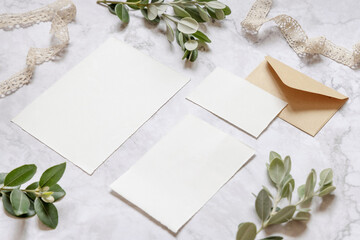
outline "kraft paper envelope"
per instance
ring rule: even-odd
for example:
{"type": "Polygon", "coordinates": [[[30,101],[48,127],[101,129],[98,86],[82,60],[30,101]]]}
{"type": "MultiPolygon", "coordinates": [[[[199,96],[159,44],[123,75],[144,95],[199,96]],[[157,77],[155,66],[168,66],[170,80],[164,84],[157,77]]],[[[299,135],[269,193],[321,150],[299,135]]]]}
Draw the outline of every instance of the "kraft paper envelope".
{"type": "Polygon", "coordinates": [[[207,123],[193,116],[189,115],[179,123],[123,175],[112,184],[110,188],[154,218],[170,230],[175,233],[228,181],[254,154],[253,150],[236,139],[228,135],[207,123]]]}
{"type": "Polygon", "coordinates": [[[247,77],[247,80],[288,103],[287,107],[279,114],[280,118],[314,137],[320,130],[340,108],[344,105],[348,98],[340,93],[324,85],[275,59],[271,57],[266,57],[264,61],[247,77]]]}
{"type": "Polygon", "coordinates": [[[128,45],[114,38],[110,38],[95,51],[67,73],[13,119],[13,122],[54,150],[90,174],[102,163],[163,105],[190,80],[128,45]]]}
{"type": "Polygon", "coordinates": [[[221,68],[216,68],[191,94],[187,99],[206,109],[214,114],[236,126],[257,138],[280,112],[287,104],[287,103],[243,79],[221,68]]]}

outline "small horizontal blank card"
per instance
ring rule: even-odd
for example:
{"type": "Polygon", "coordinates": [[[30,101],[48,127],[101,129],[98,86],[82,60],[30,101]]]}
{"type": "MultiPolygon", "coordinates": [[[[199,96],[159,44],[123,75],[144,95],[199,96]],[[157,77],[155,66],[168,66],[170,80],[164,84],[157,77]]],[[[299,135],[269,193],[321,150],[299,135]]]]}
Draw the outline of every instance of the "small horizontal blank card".
{"type": "Polygon", "coordinates": [[[90,174],[103,162],[143,124],[154,114],[178,91],[187,83],[189,79],[161,64],[146,55],[114,38],[110,38],[89,56],[68,72],[18,115],[12,121],[48,146],[90,174]]]}
{"type": "Polygon", "coordinates": [[[221,68],[216,68],[195,90],[188,98],[191,101],[195,103],[221,118],[229,122],[253,136],[257,138],[266,128],[271,122],[282,110],[287,104],[287,103],[245,80],[221,68]]]}
{"type": "Polygon", "coordinates": [[[175,233],[236,173],[255,153],[252,149],[237,140],[196,117],[188,115],[179,123],[122,176],[112,184],[111,188],[123,197],[143,210],[170,230],[175,233]]]}

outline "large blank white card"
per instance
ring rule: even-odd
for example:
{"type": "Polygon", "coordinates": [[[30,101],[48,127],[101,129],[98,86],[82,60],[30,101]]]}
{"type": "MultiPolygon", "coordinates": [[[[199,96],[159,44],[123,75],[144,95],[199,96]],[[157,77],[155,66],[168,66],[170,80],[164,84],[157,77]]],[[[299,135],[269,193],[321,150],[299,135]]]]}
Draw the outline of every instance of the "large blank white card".
{"type": "Polygon", "coordinates": [[[229,122],[253,136],[257,138],[266,128],[271,122],[282,110],[287,104],[287,103],[247,81],[221,68],[216,68],[191,94],[188,99],[221,118],[229,122]]]}
{"type": "Polygon", "coordinates": [[[30,134],[90,174],[104,161],[179,90],[187,83],[189,79],[152,59],[148,56],[114,38],[110,38],[89,56],[68,72],[12,120],[30,134]]]}
{"type": "Polygon", "coordinates": [[[170,230],[175,233],[236,173],[254,154],[253,150],[232,137],[217,129],[205,122],[189,114],[124,174],[110,186],[113,190],[144,211],[170,230]]]}

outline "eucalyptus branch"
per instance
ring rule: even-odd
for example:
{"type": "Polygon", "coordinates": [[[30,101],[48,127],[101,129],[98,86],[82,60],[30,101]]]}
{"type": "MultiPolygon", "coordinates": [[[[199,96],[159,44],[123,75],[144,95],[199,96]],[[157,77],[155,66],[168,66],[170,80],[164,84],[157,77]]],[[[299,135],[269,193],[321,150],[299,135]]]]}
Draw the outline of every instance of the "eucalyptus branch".
{"type": "MultiPolygon", "coordinates": [[[[267,164],[268,174],[277,191],[275,196],[264,185],[262,190],[256,196],[255,206],[257,214],[261,221],[261,225],[258,230],[254,223],[248,222],[242,223],[238,226],[238,230],[236,238],[238,240],[254,240],[258,233],[259,233],[268,226],[285,223],[291,221],[308,221],[311,215],[310,213],[311,209],[301,207],[304,203],[308,203],[315,197],[323,197],[331,193],[336,189],[333,185],[333,173],[332,169],[325,169],[320,174],[319,188],[315,191],[317,177],[316,172],[313,168],[307,178],[306,183],[298,187],[297,191],[299,198],[298,202],[292,205],[292,197],[295,186],[295,182],[290,173],[291,169],[291,158],[287,155],[283,160],[277,152],[270,152],[269,160],[269,164],[267,164]],[[289,204],[280,209],[279,205],[284,198],[288,199],[289,204]]],[[[272,236],[264,238],[262,240],[281,240],[284,238],[280,236],[272,236]]]]}
{"type": "Polygon", "coordinates": [[[166,25],[166,33],[168,41],[172,42],[175,40],[184,52],[183,59],[193,62],[198,58],[198,49],[201,44],[210,43],[212,42],[204,33],[199,30],[199,23],[204,23],[213,19],[216,20],[223,20],[226,16],[231,14],[231,9],[227,6],[219,1],[215,0],[176,0],[171,2],[162,0],[136,0],[118,1],[98,0],[97,4],[108,8],[111,13],[118,16],[121,21],[126,24],[129,23],[130,19],[129,10],[139,10],[147,21],[153,24],[158,24],[162,19],[166,25]],[[174,17],[166,13],[169,7],[173,9],[174,17]]]}
{"type": "Polygon", "coordinates": [[[37,214],[41,222],[42,222],[49,227],[55,229],[58,223],[58,215],[56,207],[53,203],[65,196],[65,192],[57,183],[63,175],[66,167],[66,163],[62,163],[46,170],[42,175],[39,182],[34,182],[24,189],[20,189],[21,185],[27,182],[35,175],[37,168],[34,164],[24,165],[15,169],[8,173],[0,173],[0,197],[2,197],[3,206],[7,213],[19,218],[24,218],[31,217],[37,214]]]}

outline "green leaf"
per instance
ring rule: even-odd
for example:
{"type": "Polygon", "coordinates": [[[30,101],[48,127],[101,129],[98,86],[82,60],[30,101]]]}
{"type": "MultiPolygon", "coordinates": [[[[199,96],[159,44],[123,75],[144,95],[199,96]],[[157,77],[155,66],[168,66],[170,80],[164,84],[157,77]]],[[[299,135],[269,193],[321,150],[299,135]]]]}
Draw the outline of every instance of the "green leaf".
{"type": "Polygon", "coordinates": [[[241,224],[240,223],[236,237],[236,240],[254,240],[257,234],[257,232],[255,224],[254,224],[250,222],[246,222],[241,224]]]}
{"type": "MultiPolygon", "coordinates": [[[[5,176],[6,178],[7,173],[0,173],[0,186],[1,188],[4,182],[5,176]]],[[[1,198],[2,194],[0,191],[0,196],[1,198]]]]}
{"type": "Polygon", "coordinates": [[[294,178],[293,180],[292,178],[288,180],[283,186],[281,190],[281,196],[282,198],[289,197],[290,193],[291,195],[294,189],[295,183],[294,178]]]}
{"type": "Polygon", "coordinates": [[[305,188],[305,196],[306,198],[311,197],[312,197],[313,193],[314,193],[314,189],[316,184],[315,179],[316,181],[316,174],[314,170],[312,170],[308,176],[306,181],[305,188]]]}
{"type": "Polygon", "coordinates": [[[269,170],[269,175],[272,181],[276,184],[279,185],[284,177],[285,171],[284,165],[281,159],[276,158],[270,163],[269,170]]]}
{"type": "MultiPolygon", "coordinates": [[[[35,182],[31,184],[25,189],[28,190],[34,190],[39,187],[39,183],[37,182],[35,182]]],[[[36,195],[34,193],[30,192],[26,192],[26,193],[30,199],[32,199],[34,201],[36,197],[36,195]]]]}
{"type": "Polygon", "coordinates": [[[182,18],[189,17],[191,17],[191,15],[183,8],[176,5],[174,5],[173,8],[175,15],[182,18]]]}
{"type": "Polygon", "coordinates": [[[318,195],[319,197],[323,197],[333,192],[336,188],[335,186],[330,186],[321,191],[318,195]]]}
{"type": "Polygon", "coordinates": [[[143,9],[140,10],[145,19],[149,22],[153,24],[158,24],[160,22],[160,18],[157,16],[154,20],[150,20],[148,17],[148,9],[141,8],[143,9]]]}
{"type": "Polygon", "coordinates": [[[267,237],[260,240],[281,240],[284,238],[280,236],[269,236],[271,237],[267,237]]]}
{"type": "Polygon", "coordinates": [[[291,160],[290,156],[286,156],[284,159],[285,174],[289,174],[291,170],[291,160]]]}
{"type": "Polygon", "coordinates": [[[278,224],[286,222],[292,219],[293,216],[296,210],[296,206],[292,205],[290,205],[283,208],[269,219],[268,225],[278,224]]]}
{"type": "Polygon", "coordinates": [[[19,216],[27,213],[30,206],[30,202],[28,198],[22,191],[18,189],[13,189],[10,195],[10,201],[14,212],[16,216],[19,216]]]}
{"type": "Polygon", "coordinates": [[[196,49],[192,51],[190,55],[189,59],[191,62],[195,62],[198,56],[198,50],[196,49]]]}
{"type": "Polygon", "coordinates": [[[225,17],[225,15],[222,9],[215,9],[215,11],[216,19],[221,20],[223,20],[225,17]]]}
{"type": "Polygon", "coordinates": [[[119,3],[119,4],[116,5],[115,10],[116,15],[118,16],[121,21],[125,23],[129,23],[129,14],[127,9],[124,5],[119,3]]]}
{"type": "Polygon", "coordinates": [[[197,22],[202,23],[207,21],[204,21],[201,17],[199,12],[196,6],[188,6],[184,8],[186,12],[188,12],[192,18],[194,18],[197,22]]]}
{"type": "Polygon", "coordinates": [[[50,187],[54,185],[60,180],[63,175],[66,168],[66,164],[64,161],[64,163],[57,165],[54,166],[46,170],[42,175],[39,182],[39,186],[42,187],[46,186],[50,187]]]}
{"type": "Polygon", "coordinates": [[[49,190],[49,191],[53,192],[52,196],[53,196],[55,201],[56,201],[62,198],[66,195],[66,192],[62,189],[60,185],[56,184],[52,186],[51,186],[49,190]]]}
{"type": "Polygon", "coordinates": [[[298,193],[299,199],[302,199],[305,195],[305,184],[304,184],[300,186],[299,186],[297,191],[298,193]]]}
{"type": "Polygon", "coordinates": [[[187,34],[192,34],[198,31],[199,25],[197,21],[192,18],[188,17],[184,17],[186,18],[183,18],[178,22],[177,27],[179,31],[184,33],[187,34]]]}
{"type": "Polygon", "coordinates": [[[166,12],[168,6],[166,5],[159,5],[161,6],[156,6],[158,10],[158,15],[161,15],[166,12]]]}
{"type": "Polygon", "coordinates": [[[156,6],[154,5],[149,5],[148,8],[148,17],[150,21],[154,20],[158,15],[158,10],[156,6]]]}
{"type": "Polygon", "coordinates": [[[272,205],[272,203],[266,190],[262,189],[257,196],[255,204],[256,211],[259,217],[262,221],[265,221],[269,216],[271,211],[272,205]]]}
{"type": "Polygon", "coordinates": [[[197,9],[200,16],[203,21],[208,22],[210,19],[210,17],[209,17],[207,12],[202,8],[198,6],[197,5],[197,9]]]}
{"type": "Polygon", "coordinates": [[[165,20],[166,26],[166,32],[167,38],[169,42],[173,42],[174,40],[174,31],[168,22],[168,21],[165,20]]]}
{"type": "Polygon", "coordinates": [[[215,9],[208,7],[206,7],[208,14],[212,17],[210,18],[216,19],[217,18],[215,13],[215,9]]]}
{"type": "Polygon", "coordinates": [[[47,226],[53,229],[55,229],[58,223],[58,213],[56,207],[51,203],[47,203],[43,202],[40,198],[36,198],[34,204],[35,210],[41,222],[45,224],[47,226]]]}
{"type": "MultiPolygon", "coordinates": [[[[129,7],[133,9],[138,10],[140,9],[140,7],[136,5],[130,4],[131,5],[126,5],[129,7]]],[[[125,2],[138,2],[138,0],[128,0],[125,2]]],[[[147,0],[146,3],[148,2],[147,0]]]]}
{"type": "Polygon", "coordinates": [[[223,10],[225,15],[230,15],[231,14],[231,10],[229,6],[226,6],[223,10]]]}
{"type": "Polygon", "coordinates": [[[269,160],[270,164],[274,159],[277,159],[275,158],[282,160],[281,156],[277,153],[273,151],[271,151],[269,155],[269,160]]]}
{"type": "Polygon", "coordinates": [[[226,5],[218,1],[209,1],[211,2],[207,2],[205,5],[214,9],[222,9],[226,8],[226,5]]]}
{"type": "Polygon", "coordinates": [[[197,49],[198,45],[198,41],[194,40],[188,40],[184,45],[187,50],[192,51],[196,49],[197,49]]]}
{"type": "Polygon", "coordinates": [[[310,219],[311,215],[309,212],[298,212],[293,219],[299,221],[308,221],[310,219]]]}
{"type": "Polygon", "coordinates": [[[270,191],[266,186],[262,186],[265,191],[267,192],[269,197],[273,198],[273,196],[270,191]]]}
{"type": "Polygon", "coordinates": [[[0,173],[0,185],[4,183],[5,178],[7,174],[8,173],[0,173]]]}
{"type": "Polygon", "coordinates": [[[200,31],[198,31],[193,34],[192,35],[197,38],[201,41],[209,43],[211,43],[211,41],[205,34],[200,31]]]}
{"type": "Polygon", "coordinates": [[[326,169],[324,169],[320,174],[320,180],[319,185],[321,186],[326,185],[332,183],[333,177],[333,170],[330,168],[326,169]]]}
{"type": "Polygon", "coordinates": [[[4,185],[7,186],[17,186],[22,184],[26,182],[32,178],[36,172],[37,168],[34,164],[29,164],[31,165],[24,165],[13,170],[9,173],[6,176],[4,180],[4,185]]]}

